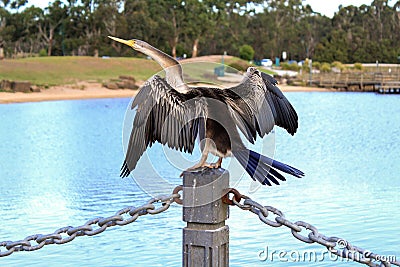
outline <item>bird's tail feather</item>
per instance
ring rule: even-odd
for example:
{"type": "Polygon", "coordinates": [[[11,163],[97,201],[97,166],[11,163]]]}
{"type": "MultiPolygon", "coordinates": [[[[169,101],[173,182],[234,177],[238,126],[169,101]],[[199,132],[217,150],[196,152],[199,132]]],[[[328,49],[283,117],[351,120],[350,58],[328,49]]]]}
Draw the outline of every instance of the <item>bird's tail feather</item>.
{"type": "Polygon", "coordinates": [[[124,178],[129,176],[130,172],[131,172],[125,159],[124,163],[121,168],[121,172],[120,177],[124,178]]]}
{"type": "Polygon", "coordinates": [[[262,184],[272,186],[271,182],[279,186],[278,180],[285,181],[286,179],[282,174],[277,171],[278,170],[296,177],[300,178],[305,175],[303,172],[293,167],[270,158],[259,154],[256,152],[246,149],[242,149],[233,152],[234,156],[245,169],[252,179],[258,181],[262,184]]]}

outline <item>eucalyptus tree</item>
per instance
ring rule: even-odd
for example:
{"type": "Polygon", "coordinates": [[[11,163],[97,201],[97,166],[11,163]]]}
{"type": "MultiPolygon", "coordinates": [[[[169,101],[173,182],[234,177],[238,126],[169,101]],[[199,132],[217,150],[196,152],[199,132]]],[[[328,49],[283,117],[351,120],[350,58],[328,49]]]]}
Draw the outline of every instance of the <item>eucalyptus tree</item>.
{"type": "Polygon", "coordinates": [[[112,0],[82,0],[82,2],[86,15],[85,19],[86,23],[83,28],[83,33],[85,42],[83,46],[86,54],[93,54],[98,57],[100,44],[105,39],[106,35],[114,35],[112,36],[120,35],[125,27],[125,21],[120,11],[124,5],[124,1],[112,0]]]}
{"type": "Polygon", "coordinates": [[[7,8],[14,9],[18,10],[21,6],[22,7],[28,3],[28,0],[1,0],[0,3],[0,8],[7,8]]]}
{"type": "Polygon", "coordinates": [[[126,20],[126,31],[123,36],[125,36],[127,39],[132,38],[143,40],[151,44],[156,45],[160,42],[162,36],[155,33],[161,28],[157,20],[152,19],[154,10],[151,9],[152,6],[150,2],[145,0],[126,0],[124,6],[123,11],[123,15],[126,20]]]}
{"type": "MultiPolygon", "coordinates": [[[[307,50],[302,47],[315,45],[311,34],[306,30],[310,31],[311,27],[305,19],[314,15],[311,8],[303,5],[301,0],[269,0],[264,2],[263,7],[263,12],[258,13],[251,18],[249,26],[251,33],[250,37],[258,58],[267,57],[272,58],[279,57],[283,51],[287,51],[290,58],[298,58],[304,55],[303,51],[307,50]],[[297,27],[301,24],[305,29],[297,27]]],[[[309,51],[313,50],[310,47],[309,51]]]]}
{"type": "Polygon", "coordinates": [[[192,57],[197,57],[199,48],[199,43],[202,37],[207,40],[212,39],[213,35],[213,31],[217,24],[217,20],[218,10],[213,10],[214,1],[210,1],[186,0],[184,6],[186,12],[185,21],[185,34],[187,34],[192,42],[192,57]]]}
{"type": "Polygon", "coordinates": [[[7,46],[9,51],[13,45],[13,36],[16,30],[15,26],[11,22],[13,17],[9,10],[14,10],[18,11],[18,9],[26,4],[28,0],[1,0],[0,3],[0,59],[2,59],[6,56],[4,51],[7,46]]]}
{"type": "Polygon", "coordinates": [[[65,4],[61,0],[56,0],[43,10],[40,18],[37,25],[38,27],[38,33],[41,39],[45,41],[47,45],[47,55],[51,57],[52,53],[56,31],[60,26],[64,20],[67,16],[67,9],[65,4]]]}
{"type": "Polygon", "coordinates": [[[14,36],[15,44],[15,50],[23,52],[32,55],[43,47],[43,43],[41,40],[40,35],[37,34],[38,25],[40,18],[42,14],[42,9],[34,6],[31,6],[23,10],[21,13],[13,14],[12,18],[12,22],[16,29],[14,36]]]}
{"type": "Polygon", "coordinates": [[[0,7],[0,59],[3,59],[5,56],[4,49],[8,43],[6,42],[10,42],[12,35],[13,30],[14,32],[14,28],[13,26],[8,24],[8,19],[10,18],[10,14],[4,7],[0,7]]]}
{"type": "Polygon", "coordinates": [[[341,6],[339,10],[332,19],[332,30],[322,41],[317,47],[316,56],[316,60],[329,62],[336,61],[340,61],[345,63],[362,62],[375,62],[375,61],[396,63],[398,55],[400,51],[398,44],[400,40],[399,34],[400,30],[399,15],[395,7],[390,7],[387,0],[374,0],[371,5],[363,5],[359,7],[353,6],[341,6]]]}
{"type": "Polygon", "coordinates": [[[313,11],[310,6],[305,6],[304,12],[300,22],[295,24],[296,40],[297,46],[295,46],[295,54],[299,55],[299,59],[313,59],[317,45],[320,43],[323,38],[325,38],[332,28],[331,21],[329,18],[313,11]]]}
{"type": "Polygon", "coordinates": [[[219,20],[214,30],[214,39],[209,41],[211,45],[211,51],[214,53],[223,53],[226,51],[229,55],[239,56],[240,47],[247,44],[253,46],[251,33],[249,24],[252,17],[255,17],[255,9],[264,1],[247,1],[241,0],[239,1],[217,1],[218,5],[217,8],[219,12],[218,16],[219,20]]]}
{"type": "Polygon", "coordinates": [[[150,18],[156,22],[159,27],[153,35],[158,34],[161,47],[166,47],[167,44],[170,48],[170,52],[173,57],[177,57],[177,47],[179,43],[183,33],[184,29],[184,22],[186,14],[184,4],[185,6],[185,1],[181,0],[154,0],[149,2],[148,6],[150,11],[150,18]]]}

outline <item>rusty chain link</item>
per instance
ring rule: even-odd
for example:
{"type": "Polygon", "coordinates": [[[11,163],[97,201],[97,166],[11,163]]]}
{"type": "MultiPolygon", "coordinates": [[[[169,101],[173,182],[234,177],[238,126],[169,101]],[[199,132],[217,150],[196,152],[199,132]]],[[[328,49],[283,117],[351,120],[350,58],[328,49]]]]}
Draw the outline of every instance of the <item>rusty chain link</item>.
{"type": "Polygon", "coordinates": [[[354,246],[344,239],[337,237],[328,237],[320,233],[316,227],[304,221],[299,221],[293,222],[285,218],[284,214],[279,210],[270,206],[264,206],[244,195],[241,195],[236,189],[232,188],[233,189],[227,190],[227,194],[223,197],[223,201],[227,204],[236,206],[243,210],[248,210],[257,215],[262,222],[273,227],[279,227],[284,226],[288,227],[295,238],[306,243],[317,243],[327,248],[331,253],[340,257],[349,259],[373,267],[396,265],[394,266],[400,266],[400,262],[374,253],[356,246],[354,246]],[[270,213],[271,213],[277,216],[272,220],[267,218],[270,213]],[[308,235],[302,235],[303,228],[309,232],[308,235]],[[229,198],[229,194],[233,194],[232,200],[229,198]]]}
{"type": "Polygon", "coordinates": [[[183,189],[176,187],[172,194],[167,196],[159,196],[151,199],[144,205],[137,207],[130,206],[120,210],[113,215],[105,218],[99,217],[90,220],[81,226],[75,227],[69,226],[61,228],[52,233],[44,235],[42,234],[37,234],[29,236],[22,240],[16,241],[6,241],[0,242],[0,257],[8,256],[15,252],[22,251],[34,251],[42,248],[46,245],[55,244],[64,244],[69,242],[80,236],[92,236],[103,232],[109,227],[118,225],[121,226],[129,224],[137,220],[138,217],[149,214],[157,214],[167,210],[173,202],[181,202],[180,194],[178,192],[183,189]],[[159,207],[154,206],[157,203],[161,203],[159,207]]]}

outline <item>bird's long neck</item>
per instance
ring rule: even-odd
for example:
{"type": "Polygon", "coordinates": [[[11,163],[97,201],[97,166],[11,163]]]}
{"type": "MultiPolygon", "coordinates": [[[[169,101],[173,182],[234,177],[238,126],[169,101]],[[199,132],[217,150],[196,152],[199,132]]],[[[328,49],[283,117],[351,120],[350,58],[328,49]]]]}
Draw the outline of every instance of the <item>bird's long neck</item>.
{"type": "Polygon", "coordinates": [[[167,82],[179,92],[186,92],[189,90],[188,86],[184,82],[183,77],[183,73],[182,68],[179,62],[170,56],[163,52],[153,47],[154,48],[147,51],[146,50],[146,54],[152,58],[165,70],[166,74],[166,78],[167,82]]]}

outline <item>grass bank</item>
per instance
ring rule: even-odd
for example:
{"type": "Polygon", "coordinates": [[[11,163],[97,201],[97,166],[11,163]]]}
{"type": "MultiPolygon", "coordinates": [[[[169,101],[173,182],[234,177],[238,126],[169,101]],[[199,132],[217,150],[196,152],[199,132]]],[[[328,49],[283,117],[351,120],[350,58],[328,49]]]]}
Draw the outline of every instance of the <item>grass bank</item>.
{"type": "MultiPolygon", "coordinates": [[[[81,81],[90,81],[101,82],[117,78],[121,75],[128,75],[133,76],[138,80],[146,80],[153,75],[162,69],[155,61],[142,58],[108,58],[80,57],[67,56],[65,57],[37,57],[18,59],[8,59],[0,60],[0,80],[28,81],[35,85],[43,87],[48,87],[57,85],[72,84],[81,81]]],[[[216,65],[212,63],[221,63],[221,56],[205,56],[186,61],[186,63],[203,62],[210,62],[210,75],[213,75],[213,69],[216,65]]],[[[227,55],[225,64],[236,64],[242,65],[242,68],[237,68],[245,70],[249,66],[247,62],[227,55]]],[[[192,71],[191,76],[196,77],[196,68],[192,66],[192,71]]],[[[196,78],[201,80],[202,76],[196,78]]],[[[205,65],[199,64],[200,67],[205,65]]]]}
{"type": "Polygon", "coordinates": [[[145,80],[161,69],[157,63],[151,60],[136,58],[112,58],[76,57],[34,57],[36,58],[13,59],[0,60],[0,80],[5,79],[10,80],[29,81],[33,84],[44,86],[50,86],[74,83],[80,81],[95,81],[100,82],[111,79],[116,78],[121,75],[133,75],[136,79],[145,80]]]}

